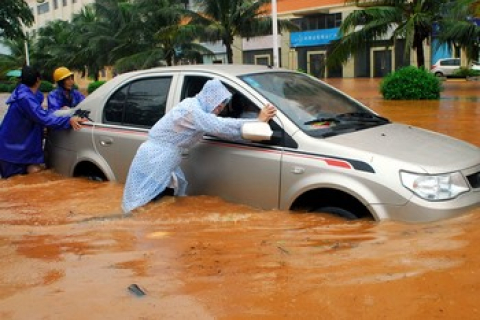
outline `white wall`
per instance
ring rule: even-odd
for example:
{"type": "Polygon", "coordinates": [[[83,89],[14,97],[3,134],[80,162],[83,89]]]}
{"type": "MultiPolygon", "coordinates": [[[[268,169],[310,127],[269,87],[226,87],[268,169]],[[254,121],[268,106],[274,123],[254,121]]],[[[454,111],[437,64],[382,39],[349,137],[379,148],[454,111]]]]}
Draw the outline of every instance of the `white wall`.
{"type": "Polygon", "coordinates": [[[31,31],[39,29],[41,27],[45,26],[47,22],[54,20],[70,20],[73,14],[78,12],[86,5],[94,2],[96,0],[76,0],[75,4],[72,0],[43,0],[43,3],[38,3],[37,0],[26,0],[27,4],[31,7],[33,12],[35,21],[31,28],[28,28],[27,31],[31,31]],[[44,11],[39,14],[39,8],[44,11]],[[54,8],[56,3],[56,9],[54,8]],[[66,4],[64,7],[64,3],[66,4]]]}

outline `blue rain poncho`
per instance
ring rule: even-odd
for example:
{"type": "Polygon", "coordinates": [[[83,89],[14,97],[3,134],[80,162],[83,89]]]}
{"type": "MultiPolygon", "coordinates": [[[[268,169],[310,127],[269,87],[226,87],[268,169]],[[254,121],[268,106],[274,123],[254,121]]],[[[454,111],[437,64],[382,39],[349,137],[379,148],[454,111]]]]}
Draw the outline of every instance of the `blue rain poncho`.
{"type": "Polygon", "coordinates": [[[57,88],[49,93],[47,99],[48,107],[49,111],[55,111],[60,109],[65,106],[72,108],[76,107],[79,103],[85,99],[85,96],[77,90],[71,89],[68,97],[66,90],[59,85],[57,88]]]}
{"type": "Polygon", "coordinates": [[[162,192],[175,180],[176,187],[174,194],[178,196],[186,195],[187,181],[180,167],[182,150],[189,148],[202,139],[203,135],[207,134],[230,140],[241,140],[241,127],[245,122],[253,120],[217,117],[212,111],[225,100],[230,99],[232,95],[219,80],[209,80],[195,97],[183,100],[154,125],[149,132],[148,139],[139,147],[130,167],[124,190],[122,208],[125,213],[148,203],[162,192]]]}
{"type": "Polygon", "coordinates": [[[41,106],[44,99],[43,94],[39,91],[33,93],[29,87],[24,84],[19,84],[5,103],[9,106],[6,114],[0,126],[0,160],[18,164],[39,164],[44,163],[44,154],[42,146],[43,130],[46,127],[67,129],[71,128],[70,121],[70,117],[58,117],[50,113],[41,106]]]}

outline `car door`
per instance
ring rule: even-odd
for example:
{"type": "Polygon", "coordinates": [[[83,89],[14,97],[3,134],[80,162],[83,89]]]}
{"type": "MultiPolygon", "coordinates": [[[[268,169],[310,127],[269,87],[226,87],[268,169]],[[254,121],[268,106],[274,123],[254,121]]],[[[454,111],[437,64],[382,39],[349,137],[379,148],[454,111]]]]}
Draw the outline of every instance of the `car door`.
{"type": "Polygon", "coordinates": [[[452,75],[460,68],[460,59],[445,59],[441,64],[445,71],[445,75],[451,76],[452,75]]]}
{"type": "MultiPolygon", "coordinates": [[[[184,152],[183,156],[182,167],[189,183],[187,191],[188,195],[197,195],[202,194],[219,196],[226,200],[263,208],[277,208],[279,200],[280,174],[282,151],[281,147],[277,145],[258,143],[247,141],[229,141],[210,136],[204,136],[202,140],[189,150],[184,152]]],[[[220,79],[234,92],[232,102],[236,104],[235,99],[236,95],[247,97],[251,108],[258,108],[258,102],[235,83],[226,79],[220,79]]],[[[192,78],[198,82],[203,83],[209,79],[209,75],[190,75],[186,74],[183,83],[184,87],[183,92],[187,92],[193,87],[201,88],[201,85],[192,85],[192,78]]]]}
{"type": "Polygon", "coordinates": [[[118,87],[106,101],[103,109],[102,124],[96,125],[93,138],[96,150],[112,171],[106,173],[109,179],[120,182],[125,182],[129,167],[140,144],[145,141],[149,130],[165,113],[172,88],[173,73],[163,75],[147,75],[129,80],[118,87]]]}

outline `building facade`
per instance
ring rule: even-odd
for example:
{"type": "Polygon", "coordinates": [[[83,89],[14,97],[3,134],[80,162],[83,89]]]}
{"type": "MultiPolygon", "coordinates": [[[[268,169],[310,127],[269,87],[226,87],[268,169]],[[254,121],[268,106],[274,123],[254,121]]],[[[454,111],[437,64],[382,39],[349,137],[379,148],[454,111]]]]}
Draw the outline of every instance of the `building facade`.
{"type": "MultiPolygon", "coordinates": [[[[415,56],[412,52],[405,55],[405,44],[401,39],[392,44],[388,37],[377,41],[372,45],[350,57],[344,65],[334,68],[327,68],[324,63],[327,56],[327,49],[330,43],[338,38],[339,28],[342,22],[357,7],[346,5],[344,0],[277,0],[277,11],[278,19],[289,19],[297,24],[300,28],[299,32],[285,33],[278,36],[279,63],[282,67],[306,72],[320,78],[329,77],[382,77],[399,68],[410,65],[416,65],[415,56]]],[[[68,20],[84,6],[96,0],[42,0],[27,0],[35,15],[35,24],[28,31],[33,33],[49,21],[57,19],[68,20]]],[[[234,48],[234,63],[261,64],[272,65],[274,57],[273,42],[272,36],[265,36],[248,39],[235,39],[234,48]]],[[[227,63],[225,46],[219,42],[214,43],[201,43],[215,54],[208,56],[203,56],[203,63],[227,63]]],[[[434,50],[426,43],[425,48],[425,63],[428,67],[438,59],[443,57],[461,55],[461,53],[441,48],[434,50]]],[[[198,8],[200,0],[184,0],[185,6],[192,9],[198,8]]],[[[104,77],[111,77],[107,70],[104,77]]]]}
{"type": "Polygon", "coordinates": [[[74,13],[78,13],[86,5],[94,2],[96,0],[25,0],[30,7],[34,16],[34,23],[31,28],[27,28],[27,32],[35,34],[38,29],[46,25],[47,21],[58,20],[63,20],[67,21],[70,20],[74,13]]]}

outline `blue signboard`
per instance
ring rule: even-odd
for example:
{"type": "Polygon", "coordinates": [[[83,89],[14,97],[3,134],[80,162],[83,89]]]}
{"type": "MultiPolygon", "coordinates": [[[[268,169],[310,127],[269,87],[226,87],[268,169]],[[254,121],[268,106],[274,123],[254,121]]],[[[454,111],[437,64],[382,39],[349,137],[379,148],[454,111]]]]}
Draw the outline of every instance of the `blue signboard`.
{"type": "Polygon", "coordinates": [[[290,37],[291,47],[298,47],[313,46],[324,45],[329,43],[333,40],[339,39],[339,28],[335,28],[331,29],[325,29],[291,33],[290,37]]]}
{"type": "Polygon", "coordinates": [[[451,49],[447,44],[439,45],[438,42],[440,42],[436,39],[433,39],[431,44],[432,50],[432,56],[431,63],[434,64],[440,59],[445,58],[450,58],[452,57],[452,53],[451,49]]]}
{"type": "MultiPolygon", "coordinates": [[[[439,31],[440,28],[438,23],[436,22],[434,22],[432,26],[433,28],[432,32],[432,36],[438,36],[439,31]]],[[[480,18],[467,18],[467,20],[478,27],[480,26],[480,18]]]]}

